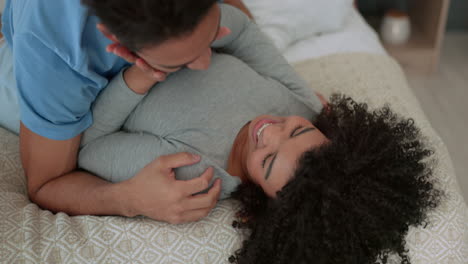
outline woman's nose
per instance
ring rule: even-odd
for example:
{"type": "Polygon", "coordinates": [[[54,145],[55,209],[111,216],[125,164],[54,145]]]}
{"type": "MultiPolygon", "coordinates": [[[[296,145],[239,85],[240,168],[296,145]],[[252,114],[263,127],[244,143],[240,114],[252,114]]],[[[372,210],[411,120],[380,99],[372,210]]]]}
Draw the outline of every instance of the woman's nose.
{"type": "Polygon", "coordinates": [[[262,132],[261,138],[262,140],[263,146],[274,146],[282,142],[282,141],[284,137],[284,125],[280,124],[272,124],[265,128],[262,132]]]}
{"type": "Polygon", "coordinates": [[[187,65],[187,67],[193,70],[205,70],[209,68],[211,62],[211,58],[212,54],[211,48],[208,48],[201,56],[191,63],[187,65]]]}

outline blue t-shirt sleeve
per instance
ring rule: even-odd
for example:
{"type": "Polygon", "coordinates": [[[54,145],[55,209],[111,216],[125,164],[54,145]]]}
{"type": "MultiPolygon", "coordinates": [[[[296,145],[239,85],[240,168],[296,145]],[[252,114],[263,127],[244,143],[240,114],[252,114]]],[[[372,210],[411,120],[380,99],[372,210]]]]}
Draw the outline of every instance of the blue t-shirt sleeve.
{"type": "Polygon", "coordinates": [[[13,51],[15,59],[14,64],[19,96],[21,119],[25,126],[34,132],[44,137],[56,140],[66,140],[77,136],[92,124],[92,115],[90,111],[91,105],[99,91],[97,84],[70,67],[65,58],[60,56],[31,34],[15,35],[13,51]]]}

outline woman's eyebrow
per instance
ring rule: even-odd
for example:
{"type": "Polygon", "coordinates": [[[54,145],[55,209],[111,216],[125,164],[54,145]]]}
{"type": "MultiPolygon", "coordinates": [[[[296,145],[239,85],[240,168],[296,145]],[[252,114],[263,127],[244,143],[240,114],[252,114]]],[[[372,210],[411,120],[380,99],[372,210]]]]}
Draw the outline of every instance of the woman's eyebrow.
{"type": "Polygon", "coordinates": [[[300,135],[317,129],[314,127],[310,127],[308,128],[303,130],[295,135],[293,136],[296,137],[300,135]]]}
{"type": "Polygon", "coordinates": [[[277,156],[277,155],[276,153],[269,165],[267,171],[265,175],[265,179],[266,181],[269,177],[271,173],[272,168],[277,156]]]}
{"type": "MultiPolygon", "coordinates": [[[[269,176],[270,178],[271,171],[277,156],[277,154],[276,153],[269,165],[266,173],[265,174],[265,180],[268,180],[269,176]]],[[[293,136],[296,137],[305,133],[310,132],[316,130],[316,128],[314,127],[310,127],[306,129],[305,129],[297,134],[293,136]]]]}

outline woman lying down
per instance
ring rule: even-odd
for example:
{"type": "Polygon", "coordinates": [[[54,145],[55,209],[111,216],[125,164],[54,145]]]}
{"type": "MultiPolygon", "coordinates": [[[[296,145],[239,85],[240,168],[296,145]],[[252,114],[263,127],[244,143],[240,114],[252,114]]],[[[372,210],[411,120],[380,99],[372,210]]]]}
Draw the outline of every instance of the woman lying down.
{"type": "Polygon", "coordinates": [[[374,263],[378,257],[386,261],[388,254],[397,253],[406,261],[405,238],[409,226],[418,226],[425,222],[427,212],[436,206],[439,194],[433,187],[430,168],[426,160],[432,153],[423,143],[419,132],[412,120],[399,118],[387,107],[370,112],[365,105],[343,96],[333,96],[325,109],[315,94],[294,72],[290,66],[250,65],[232,56],[224,54],[213,54],[211,67],[205,71],[181,70],[169,76],[166,81],[158,84],[144,97],[131,93],[119,74],[100,96],[94,108],[95,124],[85,133],[79,159],[80,167],[113,182],[126,181],[158,156],[180,152],[196,153],[202,157],[199,164],[176,169],[176,178],[185,180],[198,177],[210,166],[214,168],[215,178],[222,178],[221,199],[232,197],[242,202],[240,227],[251,228],[251,235],[230,260],[243,263],[374,263]],[[116,131],[123,124],[122,131],[116,131]],[[282,73],[274,73],[281,68],[282,73]]]}

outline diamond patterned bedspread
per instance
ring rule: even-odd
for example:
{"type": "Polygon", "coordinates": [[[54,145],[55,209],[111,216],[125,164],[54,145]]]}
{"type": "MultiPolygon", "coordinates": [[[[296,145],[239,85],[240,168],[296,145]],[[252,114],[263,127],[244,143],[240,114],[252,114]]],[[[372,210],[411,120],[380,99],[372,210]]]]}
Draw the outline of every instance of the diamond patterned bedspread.
{"type": "MultiPolygon", "coordinates": [[[[239,205],[235,201],[228,200],[220,202],[207,218],[199,222],[180,225],[170,225],[140,217],[135,218],[82,216],[71,217],[63,213],[54,214],[40,208],[28,200],[26,193],[26,183],[21,167],[18,146],[18,137],[0,127],[0,263],[184,263],[228,263],[227,259],[240,245],[244,235],[233,229],[231,225],[239,205]]],[[[467,207],[461,195],[446,147],[432,128],[411,91],[399,66],[393,59],[383,55],[359,54],[339,54],[299,63],[294,66],[313,88],[327,95],[336,92],[344,92],[359,101],[367,101],[372,108],[388,103],[399,113],[413,117],[436,150],[439,162],[435,173],[448,197],[443,203],[430,217],[431,224],[425,228],[411,228],[407,238],[407,244],[413,264],[420,264],[464,264],[468,263],[468,218],[467,207]]]]}

